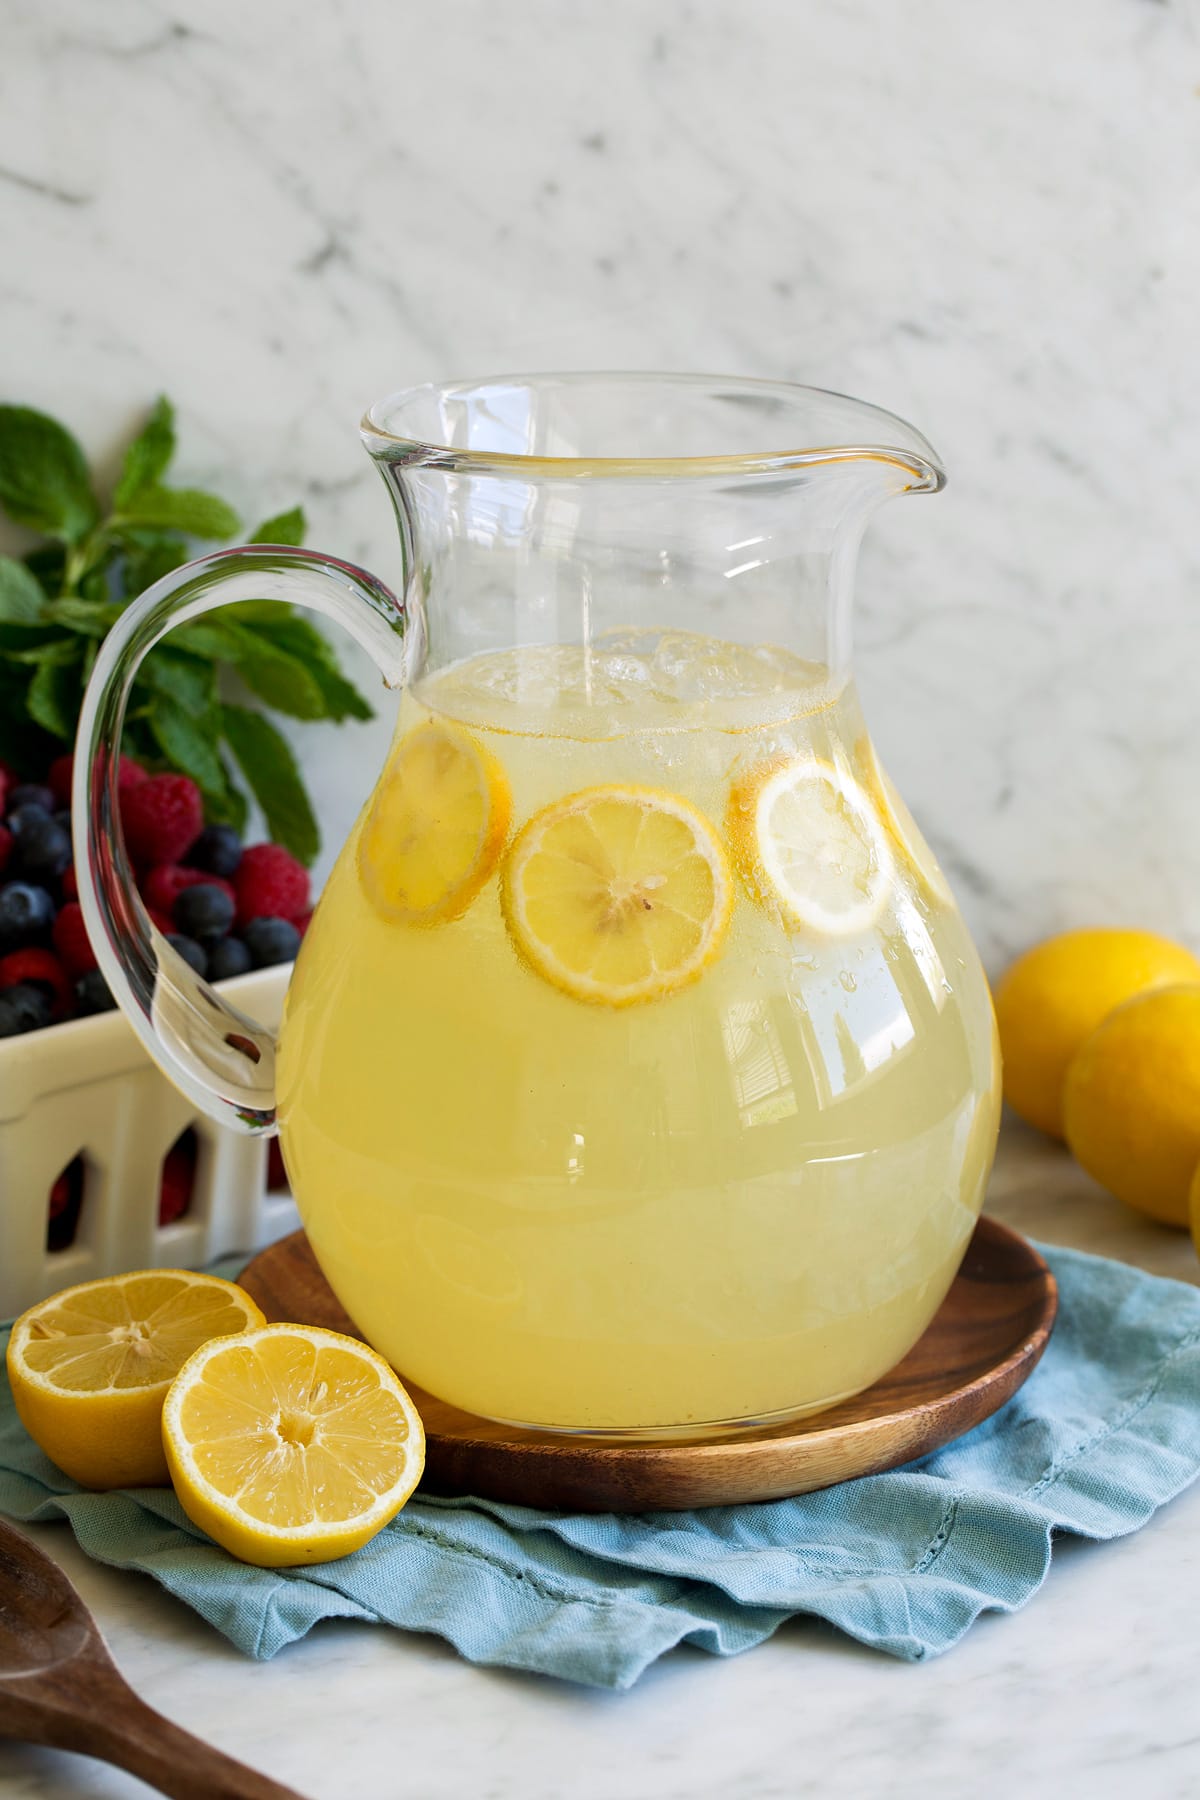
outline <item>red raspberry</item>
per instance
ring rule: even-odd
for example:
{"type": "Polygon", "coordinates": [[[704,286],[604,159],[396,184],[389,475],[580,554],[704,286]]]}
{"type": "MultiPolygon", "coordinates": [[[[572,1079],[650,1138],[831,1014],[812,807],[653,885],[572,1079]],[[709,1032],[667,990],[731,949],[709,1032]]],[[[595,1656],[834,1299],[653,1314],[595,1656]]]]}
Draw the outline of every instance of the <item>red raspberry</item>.
{"type": "Polygon", "coordinates": [[[312,919],[314,908],[309,908],[308,910],[297,917],[293,922],[301,937],[305,935],[312,919]]]}
{"type": "Polygon", "coordinates": [[[0,815],[6,811],[6,799],[9,789],[20,784],[20,775],[7,763],[0,760],[0,815]]]}
{"type": "Polygon", "coordinates": [[[169,936],[175,933],[176,928],[170,915],[153,908],[147,908],[151,923],[165,936],[169,936]]]}
{"type": "Polygon", "coordinates": [[[197,885],[212,885],[222,889],[236,904],[236,896],[231,883],[204,871],[171,863],[164,863],[151,868],[144,876],[141,883],[141,893],[149,909],[170,915],[180,892],[197,885]]]}
{"type": "Polygon", "coordinates": [[[278,917],[294,922],[308,910],[310,903],[309,873],[286,849],[276,844],[268,843],[246,848],[234,878],[238,908],[237,923],[241,926],[259,917],[278,917]]]}
{"type": "MultiPolygon", "coordinates": [[[[0,825],[0,872],[2,872],[8,860],[11,851],[13,839],[12,834],[6,827],[0,825]]],[[[0,784],[0,810],[3,805],[3,788],[0,784]]]]}
{"type": "Polygon", "coordinates": [[[71,900],[62,907],[54,923],[52,937],[56,951],[71,977],[76,978],[97,966],[97,959],[87,934],[81,909],[77,902],[71,900]]]}
{"type": "MultiPolygon", "coordinates": [[[[50,765],[47,776],[47,784],[53,792],[61,807],[68,808],[71,802],[74,753],[67,753],[55,759],[50,765]]],[[[146,772],[137,763],[122,755],[119,760],[118,786],[121,791],[144,782],[148,779],[146,772]]]]}
{"type": "Polygon", "coordinates": [[[73,753],[67,753],[55,759],[50,765],[47,775],[47,784],[53,792],[61,807],[66,807],[70,805],[73,764],[73,753]]]}
{"type": "Polygon", "coordinates": [[[268,1145],[267,1176],[267,1188],[270,1193],[290,1186],[278,1138],[271,1138],[268,1145]]]}
{"type": "Polygon", "coordinates": [[[196,1169],[197,1147],[194,1133],[190,1129],[171,1148],[164,1159],[160,1185],[158,1220],[160,1226],[171,1224],[187,1212],[191,1201],[196,1169]]]}
{"type": "Polygon", "coordinates": [[[61,962],[52,952],[39,948],[27,948],[11,952],[0,958],[0,991],[25,981],[50,988],[53,996],[52,1018],[57,1021],[66,1018],[73,1009],[73,996],[71,983],[61,962]]]}
{"type": "Polygon", "coordinates": [[[188,777],[160,773],[121,791],[121,819],[126,845],[132,860],[141,865],[175,862],[184,854],[203,828],[203,807],[199,789],[188,777]]]}
{"type": "Polygon", "coordinates": [[[61,887],[64,898],[70,900],[78,899],[78,888],[75,870],[73,863],[64,870],[61,879],[61,887]]]}

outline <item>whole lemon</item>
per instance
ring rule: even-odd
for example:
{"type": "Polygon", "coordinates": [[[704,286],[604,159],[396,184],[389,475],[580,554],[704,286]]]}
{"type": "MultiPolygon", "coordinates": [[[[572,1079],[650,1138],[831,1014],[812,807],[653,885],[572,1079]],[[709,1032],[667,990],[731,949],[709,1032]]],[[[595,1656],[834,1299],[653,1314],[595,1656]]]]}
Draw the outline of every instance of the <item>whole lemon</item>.
{"type": "Polygon", "coordinates": [[[1126,1204],[1162,1222],[1186,1228],[1189,1220],[1189,1193],[1200,1156],[1200,985],[1183,985],[1141,994],[1115,1010],[1087,1039],[1069,1065],[1064,1094],[1065,1135],[1070,1148],[1082,1167],[1126,1204]]]}
{"type": "Polygon", "coordinates": [[[1168,985],[1200,981],[1200,961],[1180,945],[1152,933],[1130,929],[1090,928],[1062,933],[1033,948],[1015,962],[993,991],[1002,1052],[1005,1099],[1026,1121],[1053,1135],[1063,1137],[1062,1094],[1068,1064],[1084,1040],[1112,1010],[1140,992],[1168,985]]]}
{"type": "Polygon", "coordinates": [[[1190,1220],[1192,1236],[1198,1255],[1200,1255],[1200,1164],[1198,1164],[1190,1186],[1189,1199],[1190,1220]]]}

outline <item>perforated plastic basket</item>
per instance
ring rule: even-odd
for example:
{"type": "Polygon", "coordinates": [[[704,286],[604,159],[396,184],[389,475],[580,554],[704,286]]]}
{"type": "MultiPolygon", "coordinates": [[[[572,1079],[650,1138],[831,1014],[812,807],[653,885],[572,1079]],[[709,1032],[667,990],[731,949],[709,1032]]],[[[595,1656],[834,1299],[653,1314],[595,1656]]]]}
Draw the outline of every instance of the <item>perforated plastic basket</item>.
{"type": "MultiPolygon", "coordinates": [[[[138,1267],[202,1267],[221,1255],[257,1249],[294,1228],[298,1220],[291,1194],[267,1192],[267,1143],[219,1127],[177,1091],[153,1063],[123,1016],[115,1012],[76,1020],[0,1042],[0,1318],[10,1317],[62,1286],[138,1267]],[[189,1126],[195,1132],[197,1156],[187,1213],[169,1225],[157,1224],[163,1160],[189,1126]],[[49,1198],[55,1181],[79,1156],[83,1165],[82,1197],[73,1241],[61,1250],[48,1249],[49,1198]]],[[[230,1001],[267,1025],[277,1026],[291,965],[256,972],[221,984],[230,1001]]]]}

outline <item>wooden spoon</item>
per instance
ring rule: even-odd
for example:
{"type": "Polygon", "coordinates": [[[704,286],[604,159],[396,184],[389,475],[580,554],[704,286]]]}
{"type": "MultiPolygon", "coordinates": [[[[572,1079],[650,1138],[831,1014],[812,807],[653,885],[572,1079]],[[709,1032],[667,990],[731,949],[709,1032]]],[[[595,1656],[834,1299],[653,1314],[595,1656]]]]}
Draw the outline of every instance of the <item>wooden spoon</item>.
{"type": "Polygon", "coordinates": [[[121,1677],[83,1600],[57,1564],[17,1530],[0,1520],[0,1736],[90,1755],[124,1769],[176,1800],[302,1800],[295,1791],[259,1774],[184,1731],[144,1703],[121,1677]]]}

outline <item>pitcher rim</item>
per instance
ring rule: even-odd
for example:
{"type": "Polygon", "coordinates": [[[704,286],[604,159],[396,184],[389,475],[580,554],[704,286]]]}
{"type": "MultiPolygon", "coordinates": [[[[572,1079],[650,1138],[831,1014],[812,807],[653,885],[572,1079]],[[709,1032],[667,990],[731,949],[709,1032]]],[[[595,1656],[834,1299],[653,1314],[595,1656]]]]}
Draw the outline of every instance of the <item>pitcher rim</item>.
{"type": "Polygon", "coordinates": [[[360,423],[360,434],[371,456],[386,461],[404,460],[451,472],[508,474],[547,479],[609,478],[679,478],[758,474],[827,465],[874,462],[906,471],[914,478],[903,491],[939,492],[947,478],[940,458],[922,434],[891,410],[835,390],[804,383],[745,376],[650,370],[545,370],[488,374],[472,378],[418,383],[393,391],[366,408],[360,423]],[[771,393],[793,400],[808,396],[852,408],[857,413],[894,424],[904,443],[862,441],[811,444],[779,450],[669,457],[549,456],[518,452],[474,450],[392,430],[384,419],[419,396],[467,392],[497,385],[585,382],[638,382],[742,390],[755,394],[771,393]]]}

